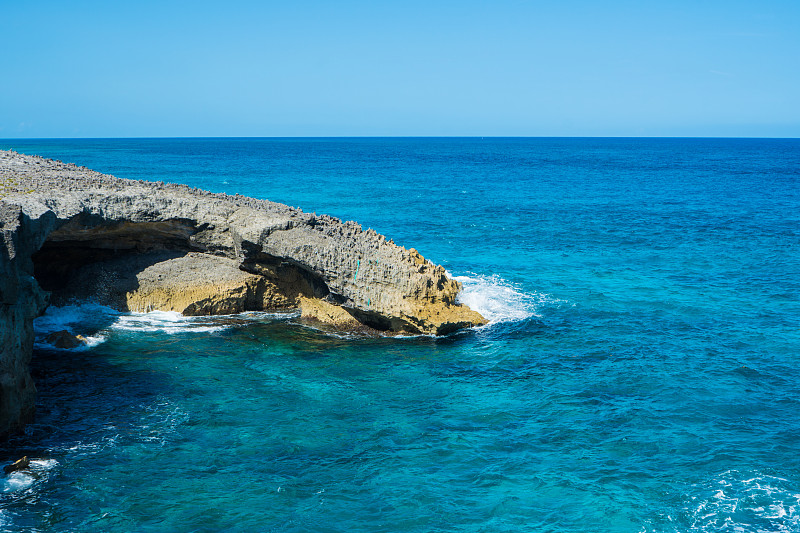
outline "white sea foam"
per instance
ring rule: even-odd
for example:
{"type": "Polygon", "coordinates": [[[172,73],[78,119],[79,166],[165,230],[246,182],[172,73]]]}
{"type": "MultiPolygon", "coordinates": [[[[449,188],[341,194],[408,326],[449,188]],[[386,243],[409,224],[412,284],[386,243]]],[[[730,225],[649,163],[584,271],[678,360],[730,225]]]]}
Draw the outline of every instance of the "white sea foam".
{"type": "Polygon", "coordinates": [[[99,322],[103,322],[120,314],[108,307],[90,303],[76,305],[69,305],[61,307],[53,306],[48,307],[44,314],[33,321],[37,332],[51,332],[63,330],[69,330],[79,325],[86,326],[99,322]]]}
{"type": "Polygon", "coordinates": [[[465,304],[485,317],[491,324],[524,320],[533,317],[541,317],[541,309],[548,305],[560,305],[566,302],[541,293],[526,294],[517,286],[496,275],[489,276],[473,274],[456,276],[447,274],[462,284],[462,290],[458,298],[459,303],[465,304]]]}
{"type": "Polygon", "coordinates": [[[784,478],[758,473],[747,473],[731,470],[721,474],[705,485],[697,487],[697,494],[692,497],[688,507],[690,523],[690,531],[733,531],[778,532],[798,531],[800,527],[800,487],[784,478]]]}
{"type": "Polygon", "coordinates": [[[31,459],[28,469],[11,473],[2,482],[2,492],[7,493],[12,493],[24,490],[30,487],[45,474],[54,468],[59,463],[53,459],[31,459]]]}
{"type": "Polygon", "coordinates": [[[247,312],[234,315],[196,316],[185,316],[176,312],[153,311],[145,313],[128,313],[120,314],[111,326],[112,329],[135,331],[160,332],[170,334],[189,332],[201,333],[206,332],[219,332],[244,323],[296,317],[298,313],[247,312]]]}
{"type": "Polygon", "coordinates": [[[26,472],[14,472],[5,479],[3,483],[3,492],[15,492],[26,489],[34,483],[35,478],[26,472]]]}
{"type": "Polygon", "coordinates": [[[36,343],[39,347],[53,347],[45,341],[50,333],[66,330],[73,334],[84,335],[87,343],[73,350],[83,350],[104,342],[111,331],[160,332],[170,334],[189,332],[199,333],[218,332],[243,323],[293,317],[297,314],[281,313],[251,312],[234,315],[194,317],[184,316],[176,312],[153,311],[145,313],[123,313],[92,302],[59,307],[53,306],[48,308],[44,315],[34,320],[36,343]]]}
{"type": "Polygon", "coordinates": [[[61,307],[52,306],[48,308],[44,314],[34,320],[35,342],[37,346],[52,348],[54,347],[45,341],[47,337],[51,333],[65,330],[73,334],[81,334],[87,341],[73,350],[80,351],[97,345],[105,341],[106,335],[104,328],[120,314],[116,311],[107,307],[90,303],[76,305],[69,305],[61,307]]]}
{"type": "Polygon", "coordinates": [[[195,332],[215,332],[227,329],[228,325],[215,323],[211,317],[186,317],[176,312],[153,311],[145,313],[132,313],[120,314],[110,328],[119,330],[134,331],[161,332],[171,334],[180,333],[188,331],[195,332]]]}
{"type": "Polygon", "coordinates": [[[30,459],[30,469],[37,472],[47,471],[51,470],[58,465],[58,461],[54,459],[30,459]]]}

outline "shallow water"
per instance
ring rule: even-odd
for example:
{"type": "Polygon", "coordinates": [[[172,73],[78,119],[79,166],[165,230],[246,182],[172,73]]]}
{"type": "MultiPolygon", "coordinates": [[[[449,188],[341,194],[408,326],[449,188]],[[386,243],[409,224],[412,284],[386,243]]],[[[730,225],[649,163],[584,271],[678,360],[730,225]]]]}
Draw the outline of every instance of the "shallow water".
{"type": "Polygon", "coordinates": [[[443,338],[417,337],[382,339],[334,336],[297,324],[293,315],[256,314],[191,320],[168,313],[121,314],[91,305],[53,309],[37,321],[37,336],[66,327],[90,337],[89,348],[77,351],[53,350],[39,342],[32,365],[39,392],[37,422],[0,451],[8,462],[24,454],[35,459],[30,471],[5,478],[0,495],[0,523],[5,530],[156,531],[800,531],[799,391],[800,305],[800,140],[624,139],[151,139],[139,140],[0,141],[0,146],[74,162],[116,175],[186,183],[212,190],[262,197],[360,222],[444,265],[465,286],[461,298],[493,321],[489,326],[443,338]]]}

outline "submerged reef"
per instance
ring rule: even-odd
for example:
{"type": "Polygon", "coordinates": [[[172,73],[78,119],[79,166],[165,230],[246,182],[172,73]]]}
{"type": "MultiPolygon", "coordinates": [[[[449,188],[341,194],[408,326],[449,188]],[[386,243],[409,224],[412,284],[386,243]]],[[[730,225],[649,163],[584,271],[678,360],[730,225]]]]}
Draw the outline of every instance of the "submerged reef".
{"type": "Polygon", "coordinates": [[[480,314],[455,301],[462,286],[413,249],[404,249],[372,230],[325,215],[310,214],[282,204],[236,195],[216,194],[182,185],[121,179],[71,164],[0,150],[0,424],[0,436],[20,430],[33,416],[35,388],[28,369],[33,343],[33,321],[50,303],[61,304],[76,300],[91,300],[124,311],[177,311],[186,315],[230,314],[246,311],[300,309],[302,319],[342,330],[391,334],[395,333],[440,335],[487,322],[480,314]]]}

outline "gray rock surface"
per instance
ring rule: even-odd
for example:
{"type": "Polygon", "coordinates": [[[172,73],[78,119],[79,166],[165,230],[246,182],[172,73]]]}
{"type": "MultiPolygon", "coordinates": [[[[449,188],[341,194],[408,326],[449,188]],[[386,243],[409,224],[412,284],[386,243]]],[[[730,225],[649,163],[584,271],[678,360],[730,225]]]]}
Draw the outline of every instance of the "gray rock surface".
{"type": "Polygon", "coordinates": [[[0,386],[0,435],[18,430],[32,415],[35,389],[27,369],[33,341],[32,319],[45,310],[51,292],[56,303],[72,297],[91,298],[123,310],[162,309],[194,314],[230,313],[246,310],[300,307],[308,317],[340,326],[356,324],[376,331],[441,334],[486,322],[479,314],[455,302],[461,285],[447,277],[443,268],[426,260],[413,249],[400,248],[372,230],[363,230],[359,224],[307,213],[281,204],[235,195],[216,194],[180,185],[121,179],[62,162],[0,150],[0,386]]]}

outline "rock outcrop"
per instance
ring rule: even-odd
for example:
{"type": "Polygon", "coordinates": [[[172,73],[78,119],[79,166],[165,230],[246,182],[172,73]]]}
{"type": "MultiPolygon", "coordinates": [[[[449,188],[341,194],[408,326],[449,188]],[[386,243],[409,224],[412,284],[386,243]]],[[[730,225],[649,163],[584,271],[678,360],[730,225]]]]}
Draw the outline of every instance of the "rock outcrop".
{"type": "Polygon", "coordinates": [[[15,472],[28,469],[30,465],[30,461],[26,455],[20,459],[9,465],[3,466],[4,473],[8,475],[15,472]]]}
{"type": "Polygon", "coordinates": [[[353,222],[343,222],[330,216],[310,214],[281,204],[235,195],[215,194],[179,185],[120,179],[77,166],[0,150],[0,351],[0,435],[18,430],[32,416],[35,388],[28,371],[33,339],[32,319],[44,311],[51,297],[55,304],[74,298],[95,300],[124,311],[172,310],[191,315],[226,314],[250,310],[300,309],[304,317],[342,329],[439,335],[486,322],[482,316],[455,301],[461,285],[447,277],[443,268],[353,222]]]}
{"type": "Polygon", "coordinates": [[[66,349],[72,349],[86,344],[86,339],[81,335],[75,335],[67,330],[59,330],[61,331],[54,332],[47,336],[46,343],[50,344],[57,348],[66,349]]]}

